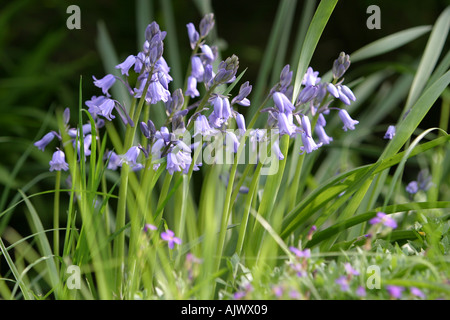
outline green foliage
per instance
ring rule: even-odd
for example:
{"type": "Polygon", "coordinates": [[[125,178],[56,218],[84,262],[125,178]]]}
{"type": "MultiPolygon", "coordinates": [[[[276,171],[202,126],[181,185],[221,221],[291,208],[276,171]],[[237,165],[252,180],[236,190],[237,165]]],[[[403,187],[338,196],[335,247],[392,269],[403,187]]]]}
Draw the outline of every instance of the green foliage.
{"type": "MultiPolygon", "coordinates": [[[[0,298],[9,299],[234,299],[238,296],[244,299],[391,299],[389,285],[404,286],[402,299],[422,299],[414,289],[419,289],[427,299],[450,299],[449,270],[450,234],[450,153],[448,127],[450,104],[450,55],[444,55],[449,27],[450,8],[446,7],[432,26],[418,26],[394,33],[365,45],[350,56],[353,64],[345,78],[359,99],[347,109],[358,116],[360,123],[355,131],[342,135],[340,121],[330,121],[326,128],[336,137],[332,144],[308,154],[298,155],[299,143],[284,135],[279,146],[285,158],[279,161],[276,175],[261,175],[262,163],[241,165],[236,161],[244,150],[248,135],[244,135],[232,165],[203,165],[201,171],[169,174],[162,163],[158,170],[153,170],[154,161],[146,160],[144,169],[136,173],[125,164],[119,173],[107,170],[106,151],[111,148],[123,154],[138,140],[137,127],[106,125],[106,134],[96,131],[94,120],[83,104],[86,99],[86,79],[79,77],[79,90],[73,93],[61,83],[91,61],[90,54],[62,67],[56,67],[41,81],[51,55],[62,42],[64,32],[56,30],[43,37],[32,51],[23,54],[15,64],[7,65],[8,73],[0,82],[0,97],[6,106],[22,106],[6,112],[2,106],[2,123],[21,122],[19,126],[6,126],[0,140],[1,147],[12,145],[0,167],[0,182],[3,187],[0,206],[0,298]],[[59,102],[48,110],[37,110],[30,116],[31,103],[47,103],[49,97],[54,101],[57,82],[64,104],[78,107],[73,123],[81,127],[86,120],[91,124],[92,138],[91,154],[87,162],[77,160],[84,158],[83,138],[77,137],[81,154],[75,152],[64,129],[59,102]],[[50,129],[61,132],[70,172],[42,173],[50,154],[37,152],[32,144],[50,129]],[[398,51],[429,33],[423,53],[394,61],[383,60],[384,55],[398,51]],[[411,195],[404,190],[423,168],[429,171],[431,187],[411,195]],[[67,268],[72,265],[80,267],[82,275],[79,289],[69,289],[67,268]],[[370,222],[380,212],[384,212],[398,223],[396,230],[370,222]],[[170,250],[160,234],[169,229],[182,239],[182,244],[170,250]],[[27,220],[26,230],[16,230],[10,219],[19,211],[23,211],[27,220]],[[396,121],[397,135],[390,141],[381,139],[389,122],[396,121]],[[378,270],[379,287],[369,289],[374,265],[378,270]],[[432,128],[424,126],[431,113],[441,118],[432,128]],[[25,99],[23,92],[39,91],[33,100],[25,99]],[[24,134],[30,126],[39,132],[35,135],[24,134]],[[147,224],[155,225],[156,230],[142,231],[147,224]],[[303,251],[304,257],[297,256],[293,247],[303,251]],[[239,193],[240,187],[247,187],[248,193],[239,193]]],[[[248,128],[256,127],[263,121],[256,117],[268,101],[264,99],[289,56],[294,73],[294,96],[299,92],[304,72],[314,60],[321,37],[337,5],[337,0],[323,0],[316,8],[313,1],[304,1],[301,24],[295,29],[296,1],[280,1],[254,88],[248,128]]],[[[136,1],[136,23],[139,46],[150,15],[162,19],[168,38],[166,49],[175,87],[185,87],[178,25],[190,22],[177,18],[175,1],[160,1],[161,17],[151,1],[136,1]]],[[[143,99],[131,99],[123,86],[113,87],[113,95],[127,107],[134,122],[150,118],[161,124],[166,120],[162,104],[147,106],[143,99]]],[[[106,22],[99,20],[96,44],[106,73],[120,74],[114,67],[121,59],[106,22]]],[[[7,6],[0,20],[0,26],[8,25],[28,1],[17,1],[7,6]]],[[[248,75],[245,68],[223,94],[233,93],[248,75]]],[[[194,1],[201,13],[208,13],[213,7],[210,1],[194,1]]],[[[7,38],[0,32],[0,49],[7,46],[7,38]]],[[[220,41],[214,33],[212,41],[220,41]]],[[[331,71],[322,76],[331,78],[331,71]]]]}

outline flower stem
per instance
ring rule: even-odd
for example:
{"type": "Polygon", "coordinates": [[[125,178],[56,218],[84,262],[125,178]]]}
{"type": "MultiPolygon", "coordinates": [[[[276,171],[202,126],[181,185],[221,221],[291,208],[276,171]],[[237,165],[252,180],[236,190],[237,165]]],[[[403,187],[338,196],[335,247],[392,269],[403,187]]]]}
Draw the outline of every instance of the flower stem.
{"type": "MultiPolygon", "coordinates": [[[[54,206],[53,219],[53,226],[54,230],[53,235],[54,254],[55,256],[59,256],[59,215],[60,193],[61,171],[56,171],[55,188],[54,206]]],[[[58,261],[56,258],[56,263],[58,263],[58,261]]]]}

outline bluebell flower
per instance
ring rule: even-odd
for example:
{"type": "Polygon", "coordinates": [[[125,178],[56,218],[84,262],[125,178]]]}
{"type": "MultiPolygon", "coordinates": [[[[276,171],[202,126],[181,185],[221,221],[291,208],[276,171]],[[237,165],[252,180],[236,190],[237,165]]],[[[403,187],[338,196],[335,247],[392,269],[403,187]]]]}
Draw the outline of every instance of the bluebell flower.
{"type": "MultiPolygon", "coordinates": [[[[83,146],[84,156],[89,156],[91,153],[90,148],[92,141],[92,135],[90,134],[88,134],[82,138],[83,140],[83,146]]],[[[80,147],[81,143],[80,139],[74,139],[73,144],[74,148],[76,147],[79,156],[80,154],[81,156],[80,147]]]]}
{"type": "Polygon", "coordinates": [[[187,27],[188,36],[190,43],[191,49],[194,49],[199,39],[199,34],[196,29],[193,23],[189,23],[185,26],[187,27]]]}
{"type": "Polygon", "coordinates": [[[199,134],[202,136],[207,136],[214,135],[217,131],[216,129],[212,128],[211,127],[205,115],[199,115],[196,119],[194,125],[194,133],[193,137],[197,136],[199,134]]]}
{"type": "Polygon", "coordinates": [[[330,83],[328,83],[327,86],[327,90],[333,97],[338,98],[339,98],[339,92],[337,88],[334,84],[330,83]]]}
{"type": "Polygon", "coordinates": [[[209,89],[213,83],[216,75],[213,70],[213,66],[210,64],[206,64],[204,67],[204,74],[203,81],[207,89],[209,89]]]}
{"type": "Polygon", "coordinates": [[[320,142],[324,145],[326,144],[330,144],[331,141],[333,141],[333,138],[328,136],[323,126],[322,126],[317,123],[315,127],[315,131],[318,137],[320,142]]]}
{"type": "Polygon", "coordinates": [[[324,116],[323,117],[323,113],[319,113],[317,121],[317,125],[324,127],[326,126],[326,120],[324,116]]]}
{"type": "Polygon", "coordinates": [[[349,55],[344,53],[345,52],[341,52],[338,58],[334,61],[332,69],[332,72],[334,79],[338,79],[342,77],[350,65],[350,57],[349,55]]]}
{"type": "Polygon", "coordinates": [[[109,97],[110,95],[108,91],[110,91],[109,90],[115,82],[116,80],[115,76],[111,74],[108,74],[101,79],[96,79],[96,77],[94,76],[92,76],[94,80],[94,85],[102,89],[103,94],[109,97]]]}
{"type": "Polygon", "coordinates": [[[105,158],[108,162],[107,169],[112,170],[117,170],[117,168],[121,166],[122,161],[120,157],[113,151],[109,151],[105,156],[105,158]]]}
{"type": "Polygon", "coordinates": [[[146,53],[149,59],[150,66],[154,65],[162,56],[164,47],[163,42],[166,35],[166,31],[160,31],[159,26],[156,22],[152,22],[152,23],[148,25],[146,29],[145,34],[146,39],[149,43],[148,53],[146,53]]]}
{"type": "Polygon", "coordinates": [[[343,85],[338,85],[337,88],[339,92],[339,98],[344,104],[349,105],[351,104],[351,101],[355,101],[356,99],[356,98],[353,93],[347,86],[343,85]]]}
{"type": "Polygon", "coordinates": [[[133,55],[129,55],[125,60],[125,61],[115,66],[116,69],[120,69],[123,76],[124,75],[129,76],[129,74],[128,73],[130,68],[134,65],[136,61],[136,57],[133,55]]]}
{"type": "Polygon", "coordinates": [[[355,129],[355,125],[359,123],[359,121],[355,120],[353,120],[345,109],[340,109],[339,112],[339,116],[341,119],[344,125],[343,130],[345,131],[349,130],[353,130],[355,129]]]}
{"type": "Polygon", "coordinates": [[[232,105],[237,103],[238,104],[242,106],[250,106],[250,101],[247,97],[251,92],[252,91],[252,87],[247,80],[246,82],[241,85],[239,92],[239,94],[232,99],[231,103],[232,105]]]}
{"type": "Polygon", "coordinates": [[[301,135],[303,146],[301,147],[300,148],[302,152],[310,153],[313,151],[318,149],[322,144],[323,143],[316,144],[312,137],[306,134],[306,132],[303,132],[301,135]]]}
{"type": "Polygon", "coordinates": [[[169,99],[165,104],[166,109],[167,113],[168,116],[181,110],[184,104],[184,95],[181,88],[178,88],[173,92],[171,97],[169,99]]]}
{"type": "Polygon", "coordinates": [[[280,113],[289,113],[293,112],[295,108],[291,102],[286,96],[285,94],[279,92],[275,92],[272,97],[276,107],[277,107],[280,113]]]}
{"type": "Polygon", "coordinates": [[[387,130],[384,136],[384,139],[387,139],[392,140],[396,133],[396,127],[392,125],[390,125],[387,130]]]}
{"type": "Polygon", "coordinates": [[[302,84],[306,86],[313,86],[319,83],[321,79],[319,76],[318,78],[319,72],[316,71],[316,72],[310,67],[308,67],[307,72],[306,72],[302,81],[302,84]]]}
{"type": "Polygon", "coordinates": [[[280,83],[279,81],[280,86],[279,91],[285,93],[287,89],[290,85],[292,81],[293,73],[294,72],[290,71],[290,66],[289,64],[285,66],[284,66],[280,74],[280,83]]]}
{"type": "Polygon", "coordinates": [[[200,36],[203,38],[206,37],[214,26],[215,22],[214,18],[214,14],[210,13],[208,14],[207,14],[201,19],[199,27],[200,32],[200,36]]]}
{"type": "Polygon", "coordinates": [[[210,104],[212,105],[214,109],[209,118],[210,123],[213,127],[218,128],[222,126],[222,124],[227,123],[228,119],[232,116],[232,112],[230,103],[227,97],[222,96],[217,94],[213,94],[209,100],[210,104]]]}
{"type": "MultiPolygon", "coordinates": [[[[155,104],[160,101],[167,102],[171,96],[169,91],[165,88],[161,82],[160,82],[157,74],[153,74],[149,84],[148,89],[145,95],[145,99],[147,103],[151,104],[155,104]]],[[[141,98],[144,93],[143,91],[149,78],[143,78],[140,85],[139,89],[134,89],[136,98],[141,98]]]]}
{"type": "Polygon", "coordinates": [[[68,164],[65,160],[65,156],[64,152],[58,149],[59,150],[55,151],[52,157],[52,160],[49,162],[50,168],[49,170],[52,171],[57,170],[55,171],[60,171],[62,170],[67,171],[69,168],[68,164]]]}
{"type": "Polygon", "coordinates": [[[308,116],[304,115],[302,115],[301,118],[301,124],[302,128],[306,134],[306,135],[310,137],[312,136],[311,127],[310,121],[308,116]]]}
{"type": "Polygon", "coordinates": [[[236,122],[240,135],[242,135],[246,132],[246,128],[245,119],[243,115],[239,113],[237,113],[235,117],[236,118],[236,122]]]}
{"type": "Polygon", "coordinates": [[[70,119],[70,110],[69,108],[65,108],[64,112],[63,113],[63,118],[64,124],[68,125],[67,124],[69,123],[70,119]]]}
{"type": "Polygon", "coordinates": [[[284,159],[284,155],[283,155],[279,146],[279,141],[280,140],[276,139],[272,142],[272,150],[275,154],[279,160],[283,160],[284,159]]]}
{"type": "MultiPolygon", "coordinates": [[[[189,170],[190,166],[192,162],[192,159],[189,153],[188,154],[185,150],[181,150],[175,147],[172,151],[167,154],[167,163],[166,168],[171,175],[176,171],[180,172],[183,171],[183,173],[187,174],[189,170]]],[[[194,169],[195,171],[195,166],[194,169]]]]}
{"type": "Polygon", "coordinates": [[[115,101],[111,99],[107,98],[98,106],[97,112],[94,114],[100,115],[104,117],[108,120],[110,121],[116,117],[112,115],[112,112],[116,105],[115,101]]]}
{"type": "Polygon", "coordinates": [[[250,141],[252,148],[252,152],[255,152],[257,148],[258,143],[259,143],[263,141],[267,138],[265,132],[265,130],[263,130],[256,128],[258,129],[253,129],[251,130],[249,135],[250,135],[249,141],[250,141]]]}
{"type": "Polygon", "coordinates": [[[229,57],[225,60],[219,63],[218,70],[214,78],[213,82],[217,85],[233,82],[236,78],[236,74],[239,66],[239,60],[237,56],[233,54],[231,57],[229,57]]]}
{"type": "Polygon", "coordinates": [[[227,130],[225,133],[226,135],[226,145],[229,151],[236,153],[237,153],[238,149],[240,145],[239,139],[237,137],[232,131],[227,130]]]}
{"type": "Polygon", "coordinates": [[[142,164],[137,163],[137,159],[141,151],[141,149],[140,148],[136,146],[132,146],[124,155],[119,155],[119,156],[121,160],[121,167],[124,163],[128,165],[129,165],[131,169],[136,169],[141,168],[142,164]]]}
{"type": "Polygon", "coordinates": [[[93,116],[100,115],[104,117],[108,120],[110,121],[116,117],[112,114],[113,109],[116,107],[116,101],[107,97],[103,96],[99,96],[99,97],[94,96],[89,100],[84,103],[89,107],[88,112],[93,116]]]}
{"type": "Polygon", "coordinates": [[[188,77],[187,85],[187,89],[185,93],[187,95],[193,98],[201,95],[197,89],[197,80],[195,77],[191,76],[188,77]]]}
{"type": "Polygon", "coordinates": [[[297,103],[300,104],[304,104],[314,99],[316,96],[318,92],[318,87],[316,86],[307,86],[301,90],[297,98],[297,103]]]}
{"type": "Polygon", "coordinates": [[[281,112],[279,112],[277,117],[278,121],[278,126],[280,134],[281,135],[282,135],[286,134],[290,136],[294,134],[295,133],[297,128],[293,123],[293,118],[292,114],[290,114],[286,115],[285,113],[281,112]]]}
{"type": "Polygon", "coordinates": [[[406,191],[411,194],[414,194],[418,192],[419,190],[419,186],[417,181],[411,181],[406,187],[406,191]]]}
{"type": "MultiPolygon", "coordinates": [[[[166,146],[166,141],[165,143],[164,139],[160,138],[161,139],[157,139],[153,144],[151,148],[151,151],[152,161],[155,161],[161,159],[163,150],[166,146]]],[[[154,171],[158,169],[160,165],[159,163],[155,163],[153,167],[154,171]]]]}
{"type": "MultiPolygon", "coordinates": [[[[134,71],[139,74],[140,73],[141,73],[143,67],[145,66],[146,62],[146,56],[144,52],[140,52],[136,55],[136,59],[134,65],[134,71]]],[[[148,43],[147,40],[146,43],[148,43]]]]}
{"type": "Polygon", "coordinates": [[[191,59],[191,76],[195,77],[197,80],[198,81],[203,81],[204,69],[203,63],[202,63],[201,59],[197,56],[193,56],[191,59]]]}
{"type": "Polygon", "coordinates": [[[203,57],[207,63],[207,64],[211,64],[215,59],[214,53],[213,52],[210,46],[203,44],[201,47],[201,52],[202,50],[203,57]]]}
{"type": "Polygon", "coordinates": [[[54,139],[55,135],[55,133],[53,132],[49,132],[40,140],[34,143],[34,144],[39,150],[44,151],[46,146],[54,139]]]}

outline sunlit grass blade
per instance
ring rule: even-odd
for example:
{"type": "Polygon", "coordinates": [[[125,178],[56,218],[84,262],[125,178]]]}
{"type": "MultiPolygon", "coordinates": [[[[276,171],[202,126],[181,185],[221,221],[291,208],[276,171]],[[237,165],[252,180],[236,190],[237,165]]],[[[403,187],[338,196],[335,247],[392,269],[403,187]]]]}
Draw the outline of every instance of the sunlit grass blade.
{"type": "MultiPolygon", "coordinates": [[[[38,214],[30,201],[26,195],[19,189],[19,193],[20,193],[27,206],[29,213],[31,217],[31,226],[36,230],[34,231],[38,234],[37,238],[40,249],[42,256],[54,257],[50,244],[44,232],[44,229],[38,214]]],[[[55,290],[55,294],[58,299],[61,287],[61,283],[59,281],[59,272],[57,269],[55,262],[53,258],[45,260],[48,270],[51,283],[50,282],[51,288],[55,290]]]]}
{"type": "Polygon", "coordinates": [[[253,116],[264,98],[263,94],[267,85],[275,85],[273,84],[268,84],[268,78],[269,80],[271,70],[279,74],[280,70],[273,70],[272,66],[274,63],[280,65],[276,61],[284,57],[277,57],[275,53],[278,49],[280,39],[282,39],[283,28],[285,20],[291,15],[293,6],[295,8],[295,1],[285,1],[279,3],[273,26],[272,26],[270,35],[268,41],[267,46],[264,51],[264,55],[255,85],[252,94],[253,100],[248,112],[249,116],[253,116]]]}
{"type": "Polygon", "coordinates": [[[381,161],[393,155],[398,152],[411,136],[419,124],[425,116],[446,87],[450,84],[450,71],[448,71],[428,88],[420,97],[412,107],[406,118],[399,123],[395,137],[391,141],[387,146],[380,158],[381,161]]]}
{"type": "Polygon", "coordinates": [[[431,30],[431,26],[418,26],[398,32],[377,40],[357,50],[350,55],[352,62],[356,62],[362,60],[369,59],[396,49],[418,38],[431,30]]]}
{"type": "Polygon", "coordinates": [[[437,62],[446,41],[450,26],[450,5],[441,14],[434,25],[420,62],[408,96],[405,107],[405,112],[416,102],[426,84],[428,79],[432,72],[437,62]]]}
{"type": "Polygon", "coordinates": [[[338,1],[336,0],[322,0],[319,4],[309,27],[300,53],[298,65],[295,75],[293,94],[293,99],[295,99],[298,95],[304,75],[309,65],[314,52],[324,29],[338,1]]]}
{"type": "MultiPolygon", "coordinates": [[[[114,67],[123,61],[120,61],[115,49],[113,43],[109,34],[106,26],[104,22],[98,22],[98,32],[97,45],[104,67],[106,73],[117,75],[121,75],[119,71],[114,67]]],[[[112,93],[116,98],[116,100],[123,104],[125,108],[129,108],[131,100],[128,92],[124,85],[116,85],[111,88],[112,93]]],[[[103,75],[98,75],[97,78],[105,76],[103,75]]]]}
{"type": "Polygon", "coordinates": [[[32,300],[32,297],[28,290],[28,289],[23,281],[22,282],[21,276],[14,263],[5,246],[1,237],[0,238],[0,247],[2,254],[5,258],[10,269],[13,275],[17,282],[16,282],[19,286],[23,295],[24,299],[28,300],[32,300]]]}

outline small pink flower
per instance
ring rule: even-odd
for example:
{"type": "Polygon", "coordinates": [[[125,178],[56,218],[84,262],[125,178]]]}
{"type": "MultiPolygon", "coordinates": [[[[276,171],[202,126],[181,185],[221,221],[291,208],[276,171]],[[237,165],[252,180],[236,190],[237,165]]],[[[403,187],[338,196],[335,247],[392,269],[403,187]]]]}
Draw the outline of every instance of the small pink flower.
{"type": "Polygon", "coordinates": [[[179,245],[180,244],[182,243],[181,239],[177,237],[174,236],[174,232],[170,230],[165,231],[167,232],[162,232],[161,234],[161,238],[165,241],[167,241],[170,249],[173,249],[175,243],[179,245]]]}

